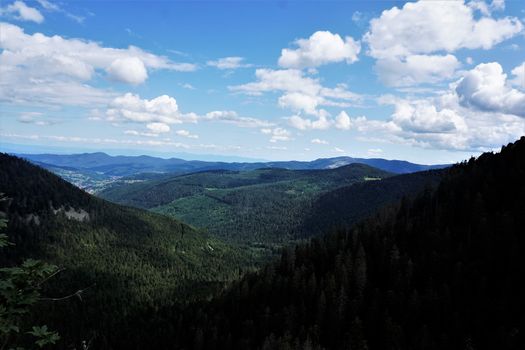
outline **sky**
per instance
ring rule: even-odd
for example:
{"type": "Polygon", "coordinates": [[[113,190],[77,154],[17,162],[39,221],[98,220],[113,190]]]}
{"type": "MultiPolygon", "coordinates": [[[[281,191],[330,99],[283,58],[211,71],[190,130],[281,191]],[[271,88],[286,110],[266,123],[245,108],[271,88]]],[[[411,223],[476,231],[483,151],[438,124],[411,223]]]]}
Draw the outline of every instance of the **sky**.
{"type": "Polygon", "coordinates": [[[525,1],[420,1],[412,2],[366,1],[106,1],[1,1],[0,6],[0,150],[18,148],[34,154],[53,149],[57,152],[103,151],[112,154],[184,155],[188,158],[211,157],[226,159],[306,160],[339,156],[398,159],[427,164],[455,162],[496,149],[525,135],[525,1]]]}

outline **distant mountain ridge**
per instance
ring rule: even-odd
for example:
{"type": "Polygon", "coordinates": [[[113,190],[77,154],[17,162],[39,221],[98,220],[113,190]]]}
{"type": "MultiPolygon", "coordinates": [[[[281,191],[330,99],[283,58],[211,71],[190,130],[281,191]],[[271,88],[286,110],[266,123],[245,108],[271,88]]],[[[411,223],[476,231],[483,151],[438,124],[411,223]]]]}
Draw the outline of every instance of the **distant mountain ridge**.
{"type": "Polygon", "coordinates": [[[320,169],[331,169],[354,163],[359,163],[371,166],[386,171],[399,174],[409,173],[426,170],[443,168],[450,165],[423,165],[401,160],[389,160],[378,158],[360,158],[346,157],[322,158],[311,161],[285,161],[263,162],[216,162],[193,160],[186,160],[178,158],[171,158],[167,159],[149,156],[111,156],[102,152],[88,153],[66,155],[50,154],[16,154],[18,156],[39,164],[60,167],[66,167],[94,171],[114,176],[128,176],[145,172],[191,172],[205,170],[253,170],[261,168],[281,168],[293,170],[320,169]]]}

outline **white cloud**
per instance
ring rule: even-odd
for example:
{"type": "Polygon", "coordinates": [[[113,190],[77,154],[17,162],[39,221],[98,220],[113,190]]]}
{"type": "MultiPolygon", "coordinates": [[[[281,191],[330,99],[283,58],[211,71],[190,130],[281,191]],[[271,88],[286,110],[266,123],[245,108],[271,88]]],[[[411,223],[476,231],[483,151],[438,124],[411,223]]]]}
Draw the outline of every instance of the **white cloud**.
{"type": "Polygon", "coordinates": [[[315,115],[317,112],[317,108],[321,100],[319,97],[306,94],[298,92],[292,92],[290,93],[286,93],[279,98],[278,103],[280,107],[285,108],[289,108],[295,111],[303,111],[306,113],[315,115]]]}
{"type": "Polygon", "coordinates": [[[36,0],[43,8],[49,11],[59,11],[60,9],[60,7],[58,5],[46,0],[36,0]]]}
{"type": "Polygon", "coordinates": [[[482,0],[471,0],[473,1],[469,1],[466,5],[472,9],[478,11],[483,15],[488,16],[494,11],[503,10],[505,9],[505,1],[503,0],[495,0],[490,4],[489,4],[482,0]]]}
{"type": "Polygon", "coordinates": [[[172,97],[165,95],[160,96],[150,100],[140,98],[140,96],[129,93],[115,98],[110,104],[106,112],[107,119],[111,121],[116,121],[120,120],[147,123],[179,124],[185,122],[195,122],[198,116],[191,114],[184,114],[180,113],[176,100],[172,97]]]}
{"type": "Polygon", "coordinates": [[[83,23],[85,19],[85,18],[81,16],[75,15],[65,10],[61,7],[55,3],[45,0],[36,0],[44,9],[50,12],[57,12],[62,13],[67,17],[77,22],[78,23],[83,23]]]}
{"type": "Polygon", "coordinates": [[[344,153],[346,152],[342,149],[338,147],[335,147],[334,150],[335,152],[340,153],[344,153]]]}
{"type": "Polygon", "coordinates": [[[493,0],[491,4],[491,8],[494,10],[504,10],[505,8],[505,0],[493,0]]]}
{"type": "Polygon", "coordinates": [[[270,150],[284,151],[287,150],[287,147],[283,146],[267,146],[266,148],[270,150]]]}
{"type": "Polygon", "coordinates": [[[34,124],[40,126],[44,126],[53,125],[57,123],[57,121],[55,120],[44,119],[44,114],[40,112],[21,112],[17,120],[21,123],[28,124],[34,124]]]}
{"type": "Polygon", "coordinates": [[[317,115],[317,118],[314,119],[301,117],[300,115],[295,115],[288,118],[288,123],[293,127],[300,130],[324,130],[328,129],[332,127],[343,130],[347,130],[351,129],[354,125],[354,119],[350,118],[346,112],[342,111],[333,119],[327,111],[321,109],[317,115]]]}
{"type": "Polygon", "coordinates": [[[160,136],[159,135],[159,133],[149,132],[140,132],[136,130],[126,130],[125,129],[124,134],[128,135],[137,136],[156,137],[160,136]]]}
{"type": "Polygon", "coordinates": [[[346,86],[341,84],[333,88],[329,88],[322,86],[319,80],[305,75],[303,71],[295,69],[276,70],[268,69],[257,69],[255,73],[257,81],[241,85],[233,86],[229,86],[230,90],[256,96],[260,95],[265,92],[278,91],[282,93],[278,102],[281,107],[289,108],[295,111],[303,111],[308,114],[315,115],[319,115],[318,106],[332,106],[347,107],[361,100],[361,96],[357,94],[348,91],[346,86]]]}
{"type": "Polygon", "coordinates": [[[199,118],[203,120],[214,121],[219,121],[227,123],[232,124],[239,127],[254,128],[265,127],[273,126],[273,123],[263,120],[251,117],[239,116],[237,112],[233,111],[213,111],[207,113],[203,116],[199,118]]]}
{"type": "Polygon", "coordinates": [[[454,55],[449,54],[445,55],[411,55],[401,58],[395,57],[378,60],[376,66],[376,70],[383,82],[389,86],[407,86],[416,85],[422,83],[432,83],[441,81],[453,77],[456,71],[461,65],[454,55]]]}
{"type": "MultiPolygon", "coordinates": [[[[163,95],[149,100],[143,99],[138,95],[130,93],[114,98],[105,112],[106,120],[113,122],[123,121],[148,124],[145,126],[154,132],[168,132],[170,129],[169,125],[187,123],[197,123],[203,121],[228,123],[238,127],[253,128],[263,128],[272,127],[274,124],[268,121],[250,117],[239,116],[235,111],[212,111],[202,115],[191,112],[187,113],[182,113],[175,98],[167,95],[163,95]]],[[[177,135],[196,139],[196,135],[186,134],[185,130],[178,130],[177,135]]]]}
{"type": "Polygon", "coordinates": [[[166,133],[170,131],[170,126],[164,123],[155,122],[153,123],[149,123],[145,126],[154,133],[158,134],[162,133],[166,133]]]}
{"type": "Polygon", "coordinates": [[[187,130],[181,129],[182,130],[177,130],[175,133],[180,136],[193,139],[198,139],[199,137],[198,135],[194,134],[193,134],[187,130]]]}
{"type": "Polygon", "coordinates": [[[115,80],[134,85],[143,83],[148,77],[147,71],[142,60],[136,57],[125,57],[123,58],[119,58],[113,61],[109,67],[106,70],[110,77],[115,80]]]}
{"type": "MultiPolygon", "coordinates": [[[[171,147],[187,149],[192,148],[206,148],[205,145],[200,145],[193,147],[183,143],[166,140],[139,140],[104,138],[96,138],[72,136],[52,135],[28,135],[9,133],[2,133],[0,136],[5,137],[19,139],[44,140],[49,140],[59,142],[93,144],[119,145],[126,146],[132,146],[136,145],[140,146],[163,147],[164,149],[167,147],[171,147]]],[[[127,134],[134,135],[131,132],[127,134]]]]}
{"type": "Polygon", "coordinates": [[[525,90],[525,60],[522,64],[514,68],[511,72],[514,77],[511,81],[511,83],[517,87],[523,89],[521,90],[525,90]]]}
{"type": "Polygon", "coordinates": [[[485,16],[477,20],[471,9],[461,1],[450,1],[439,3],[424,1],[406,3],[401,9],[396,7],[383,11],[380,17],[371,20],[369,32],[365,34],[364,39],[369,45],[371,56],[375,58],[386,58],[394,56],[406,56],[414,54],[428,54],[438,51],[452,52],[461,48],[473,49],[478,48],[489,49],[496,44],[517,34],[522,31],[523,26],[517,18],[507,17],[500,19],[495,19],[485,16]]]}
{"type": "Polygon", "coordinates": [[[214,67],[221,70],[232,70],[240,68],[252,67],[251,66],[250,64],[243,63],[244,59],[243,57],[234,56],[232,57],[226,57],[215,60],[207,61],[206,65],[214,67]]]}
{"type": "Polygon", "coordinates": [[[465,75],[458,84],[455,90],[459,98],[460,104],[467,107],[471,107],[483,111],[487,111],[511,114],[525,118],[525,93],[511,87],[503,70],[500,64],[496,62],[481,64],[465,74],[465,75]]]}
{"type": "Polygon", "coordinates": [[[25,103],[30,102],[56,104],[100,104],[112,99],[114,95],[108,91],[96,89],[86,84],[94,77],[96,72],[108,72],[108,77],[135,84],[145,80],[148,71],[164,69],[166,70],[189,71],[197,68],[193,64],[171,62],[167,57],[154,55],[134,46],[123,49],[104,47],[97,43],[80,39],[68,39],[58,35],[48,36],[41,33],[27,34],[20,27],[7,23],[0,23],[0,65],[2,69],[0,76],[0,100],[16,103],[25,103]]]}
{"type": "Polygon", "coordinates": [[[317,138],[313,139],[311,141],[312,144],[318,144],[327,145],[328,143],[328,141],[317,138]]]}
{"type": "MultiPolygon", "coordinates": [[[[459,65],[456,58],[450,54],[437,56],[432,54],[438,52],[451,53],[463,48],[472,49],[490,49],[495,45],[522,32],[524,26],[516,17],[506,17],[494,20],[487,11],[479,19],[474,13],[474,9],[477,5],[470,6],[462,1],[448,1],[437,4],[430,1],[407,2],[401,9],[396,7],[382,12],[381,16],[370,21],[370,28],[363,38],[369,47],[368,54],[377,60],[377,70],[383,81],[390,85],[405,85],[439,81],[453,77],[453,72],[459,65]],[[403,84],[396,83],[399,79],[403,84]]],[[[494,8],[501,8],[501,2],[494,2],[494,8]]]]}
{"type": "Polygon", "coordinates": [[[351,120],[347,113],[345,111],[341,111],[336,117],[335,122],[335,127],[339,129],[345,130],[349,130],[350,129],[352,125],[351,120]]]}
{"type": "Polygon", "coordinates": [[[291,140],[291,133],[287,130],[283,128],[279,127],[275,128],[265,128],[261,129],[261,133],[268,135],[272,136],[271,137],[269,141],[273,143],[280,141],[287,141],[291,140]]]}
{"type": "Polygon", "coordinates": [[[27,6],[23,1],[16,1],[9,5],[4,8],[0,8],[0,16],[5,14],[14,16],[14,18],[23,21],[30,21],[38,23],[42,23],[44,21],[44,17],[38,9],[31,7],[27,6]]]}
{"type": "Polygon", "coordinates": [[[438,111],[434,105],[429,105],[427,101],[409,101],[401,100],[395,103],[395,111],[392,115],[392,122],[403,130],[415,133],[450,133],[466,130],[466,125],[464,119],[458,115],[454,110],[444,108],[438,111]]]}
{"type": "Polygon", "coordinates": [[[314,130],[312,129],[322,130],[329,129],[333,123],[333,122],[328,116],[326,112],[321,113],[317,119],[302,118],[301,116],[295,115],[289,118],[289,124],[293,127],[300,130],[314,130]]]}
{"type": "Polygon", "coordinates": [[[352,37],[347,37],[343,40],[340,35],[332,33],[328,31],[317,31],[307,39],[299,39],[294,42],[298,49],[283,49],[278,62],[281,67],[290,68],[300,68],[317,67],[325,64],[344,61],[349,64],[358,60],[358,55],[360,51],[360,43],[355,41],[352,37]]]}
{"type": "Polygon", "coordinates": [[[257,81],[245,84],[230,87],[230,90],[235,91],[239,91],[251,95],[261,95],[263,92],[274,91],[299,92],[310,95],[317,95],[321,88],[318,80],[309,77],[305,77],[302,71],[293,69],[286,70],[256,69],[255,73],[257,81]]]}
{"type": "Polygon", "coordinates": [[[192,85],[188,83],[181,83],[178,85],[185,89],[190,90],[195,90],[196,88],[192,85]]]}
{"type": "Polygon", "coordinates": [[[381,98],[381,103],[394,105],[394,111],[389,120],[372,120],[362,117],[351,119],[352,127],[365,135],[369,135],[387,142],[401,143],[419,147],[439,149],[470,151],[485,151],[497,148],[520,137],[525,134],[525,94],[510,87],[505,75],[498,63],[479,64],[473,69],[464,73],[464,77],[451,85],[449,90],[436,96],[417,100],[406,100],[393,97],[381,98]]]}

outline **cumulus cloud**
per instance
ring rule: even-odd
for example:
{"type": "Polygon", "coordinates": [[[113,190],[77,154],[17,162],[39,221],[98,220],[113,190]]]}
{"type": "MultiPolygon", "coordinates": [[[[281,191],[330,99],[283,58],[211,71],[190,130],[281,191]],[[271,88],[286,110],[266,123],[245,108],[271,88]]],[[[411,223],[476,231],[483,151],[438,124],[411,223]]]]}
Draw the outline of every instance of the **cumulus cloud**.
{"type": "Polygon", "coordinates": [[[268,135],[272,136],[271,137],[269,141],[273,143],[275,143],[279,141],[287,141],[291,140],[291,133],[287,130],[283,128],[279,127],[275,128],[265,128],[261,129],[261,133],[268,135]]]}
{"type": "Polygon", "coordinates": [[[164,123],[155,122],[153,123],[149,123],[145,126],[154,133],[158,134],[162,133],[166,133],[170,131],[170,126],[164,123]]]}
{"type": "Polygon", "coordinates": [[[472,107],[478,110],[504,113],[516,115],[525,118],[525,93],[511,87],[503,70],[500,64],[496,62],[481,64],[470,71],[466,73],[457,86],[455,90],[459,98],[460,104],[467,107],[472,107]]]}
{"type": "Polygon", "coordinates": [[[140,96],[130,93],[126,94],[115,98],[110,104],[106,112],[107,120],[114,121],[122,120],[127,121],[147,123],[179,124],[185,122],[195,122],[197,118],[196,115],[180,113],[176,100],[168,95],[163,95],[150,100],[146,99],[141,99],[140,96]]]}
{"type": "Polygon", "coordinates": [[[285,108],[289,108],[295,111],[303,111],[308,114],[316,114],[318,105],[321,101],[318,96],[314,96],[298,92],[293,92],[289,93],[286,93],[279,98],[278,103],[280,107],[285,108]]]}
{"type": "Polygon", "coordinates": [[[214,67],[221,70],[232,70],[240,68],[252,67],[251,66],[250,64],[243,63],[244,59],[243,57],[233,56],[231,57],[227,57],[221,58],[217,60],[211,60],[206,63],[209,66],[214,67]]]}
{"type": "Polygon", "coordinates": [[[351,120],[347,113],[345,111],[341,111],[336,117],[335,122],[335,127],[339,129],[345,130],[349,130],[350,129],[352,125],[351,120]]]}
{"type": "Polygon", "coordinates": [[[381,99],[382,103],[394,106],[394,111],[388,120],[373,120],[362,117],[351,119],[352,128],[365,135],[369,135],[389,142],[402,143],[425,148],[471,151],[487,151],[512,141],[525,134],[525,94],[511,87],[499,63],[479,64],[473,69],[464,73],[462,78],[451,85],[449,90],[434,97],[407,100],[391,97],[381,99]]]}
{"type": "MultiPolygon", "coordinates": [[[[475,9],[461,1],[451,1],[440,3],[438,7],[434,2],[424,1],[406,3],[402,8],[395,7],[382,12],[381,16],[370,21],[370,29],[362,38],[369,46],[368,54],[377,60],[377,70],[381,78],[389,85],[406,85],[437,81],[441,79],[451,78],[454,70],[458,68],[457,58],[449,54],[436,56],[431,54],[438,52],[451,53],[463,48],[472,49],[490,49],[495,45],[522,32],[523,26],[519,19],[512,17],[493,19],[487,11],[479,18],[474,14],[475,9]],[[396,75],[396,69],[401,73],[396,75]]],[[[494,8],[501,8],[501,2],[494,2],[494,8]]]]}
{"type": "Polygon", "coordinates": [[[136,57],[122,57],[124,58],[119,58],[113,61],[109,67],[106,70],[110,77],[115,80],[134,85],[143,83],[148,77],[147,71],[143,61],[136,57]]]}
{"type": "Polygon", "coordinates": [[[349,64],[358,60],[358,55],[361,49],[360,44],[351,37],[347,37],[343,40],[340,35],[332,33],[328,31],[317,31],[307,39],[299,39],[295,41],[296,49],[290,49],[286,48],[281,51],[281,55],[278,62],[281,67],[288,68],[296,68],[298,69],[312,67],[317,67],[325,64],[344,61],[349,64]]]}
{"type": "Polygon", "coordinates": [[[44,21],[44,17],[38,9],[31,7],[27,6],[23,1],[16,1],[9,5],[4,8],[0,8],[0,15],[12,15],[15,19],[23,21],[31,21],[37,23],[41,23],[44,21]]]}
{"type": "Polygon", "coordinates": [[[326,112],[321,113],[317,119],[304,118],[298,115],[294,115],[288,119],[290,126],[300,130],[323,130],[328,129],[332,126],[333,122],[329,117],[326,112]]]}
{"type": "Polygon", "coordinates": [[[452,52],[461,48],[474,49],[478,48],[489,49],[496,44],[517,34],[522,31],[523,26],[517,18],[509,17],[498,19],[487,17],[476,19],[471,8],[461,1],[452,1],[440,3],[437,7],[435,3],[425,1],[407,3],[400,9],[396,7],[383,11],[380,17],[370,20],[370,30],[365,34],[364,39],[369,45],[369,52],[373,58],[386,58],[394,56],[407,56],[413,54],[428,54],[438,51],[452,52]]]}
{"type": "MultiPolygon", "coordinates": [[[[113,99],[105,112],[106,120],[113,122],[125,121],[139,123],[147,123],[146,127],[150,130],[158,133],[171,131],[169,125],[187,123],[197,123],[201,121],[206,121],[210,122],[214,121],[232,124],[239,127],[256,128],[273,126],[273,123],[263,120],[251,117],[240,116],[234,111],[214,111],[201,115],[192,112],[186,113],[181,112],[175,98],[167,95],[162,95],[152,99],[143,99],[138,95],[130,93],[126,93],[113,99]]],[[[185,129],[176,133],[180,136],[194,138],[196,137],[186,135],[185,129]]]]}
{"type": "Polygon", "coordinates": [[[445,55],[410,55],[402,58],[396,57],[382,59],[377,61],[375,68],[382,82],[389,86],[407,86],[416,85],[420,83],[432,83],[441,81],[453,77],[456,71],[461,65],[454,55],[449,54],[445,55]]]}
{"type": "Polygon", "coordinates": [[[307,118],[297,115],[291,116],[288,120],[289,125],[297,129],[302,130],[325,130],[334,127],[341,130],[349,130],[354,127],[359,119],[349,117],[345,111],[341,111],[335,118],[332,118],[329,113],[324,110],[320,110],[320,112],[316,118],[307,118]]]}
{"type": "Polygon", "coordinates": [[[0,95],[2,100],[17,103],[29,101],[34,102],[68,104],[99,104],[113,98],[112,94],[92,87],[86,84],[94,77],[95,72],[105,72],[109,78],[136,85],[147,79],[148,71],[161,70],[190,71],[197,68],[192,64],[171,62],[168,58],[152,54],[133,46],[124,49],[104,47],[97,43],[80,39],[68,39],[58,35],[48,36],[41,33],[28,34],[20,27],[7,23],[0,23],[0,64],[3,72],[0,76],[0,95]]]}
{"type": "Polygon", "coordinates": [[[320,112],[319,106],[332,106],[347,107],[361,100],[361,96],[348,90],[345,85],[339,85],[334,88],[329,88],[322,86],[319,80],[305,75],[303,71],[295,69],[274,70],[270,69],[257,69],[255,73],[257,81],[245,84],[229,87],[231,91],[241,92],[250,95],[258,96],[265,92],[278,91],[282,93],[277,103],[282,107],[304,112],[313,115],[318,115],[320,112]]]}
{"type": "Polygon", "coordinates": [[[433,105],[428,104],[426,100],[418,101],[409,101],[401,100],[395,103],[395,111],[392,116],[392,120],[396,126],[400,127],[402,130],[415,133],[437,133],[441,134],[467,130],[464,119],[458,115],[455,111],[446,108],[439,110],[433,105]]]}

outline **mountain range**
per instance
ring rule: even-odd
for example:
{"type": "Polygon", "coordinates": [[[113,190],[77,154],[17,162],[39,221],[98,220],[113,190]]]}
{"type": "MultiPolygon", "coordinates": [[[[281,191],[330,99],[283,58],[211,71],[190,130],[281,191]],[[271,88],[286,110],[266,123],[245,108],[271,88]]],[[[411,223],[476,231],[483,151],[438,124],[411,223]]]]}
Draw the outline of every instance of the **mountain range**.
{"type": "Polygon", "coordinates": [[[41,165],[48,166],[63,167],[71,169],[87,170],[114,176],[128,176],[140,173],[159,172],[163,173],[186,172],[191,172],[207,170],[253,170],[263,168],[280,168],[293,170],[316,169],[330,169],[350,164],[357,163],[368,165],[385,171],[400,174],[445,167],[449,165],[422,165],[400,160],[389,160],[378,158],[367,159],[363,158],[341,157],[316,159],[312,161],[286,161],[264,162],[216,162],[193,160],[186,160],[178,158],[172,158],[168,159],[148,156],[112,156],[99,152],[66,155],[54,154],[18,154],[16,155],[41,165]]]}

